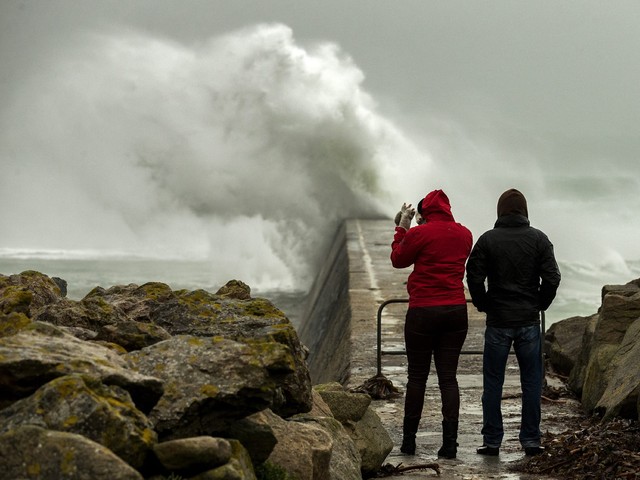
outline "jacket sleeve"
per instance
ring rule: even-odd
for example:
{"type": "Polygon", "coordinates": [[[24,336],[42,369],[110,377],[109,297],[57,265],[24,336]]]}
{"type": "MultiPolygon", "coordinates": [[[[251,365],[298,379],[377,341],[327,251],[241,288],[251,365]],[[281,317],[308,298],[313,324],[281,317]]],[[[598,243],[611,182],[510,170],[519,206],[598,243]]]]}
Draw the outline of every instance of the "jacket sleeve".
{"type": "Polygon", "coordinates": [[[401,227],[396,227],[394,238],[392,244],[391,261],[394,268],[405,268],[411,266],[415,261],[418,250],[418,246],[416,242],[416,236],[411,229],[408,231],[401,227]]]}
{"type": "Polygon", "coordinates": [[[541,282],[539,294],[540,296],[540,309],[544,311],[548,309],[555,297],[560,283],[561,276],[560,271],[555,258],[553,246],[549,240],[545,237],[544,245],[540,259],[540,274],[541,282]]]}
{"type": "Polygon", "coordinates": [[[481,236],[474,246],[467,262],[466,270],[467,284],[473,305],[481,312],[487,311],[488,305],[488,297],[485,285],[488,270],[487,258],[485,250],[483,247],[483,239],[481,236]]]}

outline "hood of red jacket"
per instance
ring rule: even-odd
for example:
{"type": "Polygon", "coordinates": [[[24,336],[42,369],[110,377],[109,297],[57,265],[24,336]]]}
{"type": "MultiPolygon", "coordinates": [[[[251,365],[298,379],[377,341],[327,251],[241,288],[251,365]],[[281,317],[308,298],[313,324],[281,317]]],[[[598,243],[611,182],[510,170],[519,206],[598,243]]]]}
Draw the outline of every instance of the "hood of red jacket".
{"type": "Polygon", "coordinates": [[[434,190],[428,194],[421,202],[421,214],[426,220],[439,218],[442,219],[453,220],[453,217],[449,200],[446,194],[441,190],[434,190]]]}

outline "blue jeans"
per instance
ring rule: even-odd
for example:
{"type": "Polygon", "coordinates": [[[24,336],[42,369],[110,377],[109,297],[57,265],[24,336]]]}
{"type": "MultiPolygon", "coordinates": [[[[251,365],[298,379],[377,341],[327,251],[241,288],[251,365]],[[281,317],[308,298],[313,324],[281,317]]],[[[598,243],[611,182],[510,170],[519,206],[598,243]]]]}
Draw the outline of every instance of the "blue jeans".
{"type": "Polygon", "coordinates": [[[512,344],[514,348],[520,371],[520,380],[522,392],[522,406],[519,439],[522,447],[534,447],[540,445],[541,400],[543,375],[541,354],[540,327],[536,325],[527,327],[510,328],[486,327],[483,360],[483,393],[482,397],[483,417],[483,427],[481,431],[485,445],[492,447],[500,447],[504,434],[501,407],[502,392],[508,355],[512,344]]]}

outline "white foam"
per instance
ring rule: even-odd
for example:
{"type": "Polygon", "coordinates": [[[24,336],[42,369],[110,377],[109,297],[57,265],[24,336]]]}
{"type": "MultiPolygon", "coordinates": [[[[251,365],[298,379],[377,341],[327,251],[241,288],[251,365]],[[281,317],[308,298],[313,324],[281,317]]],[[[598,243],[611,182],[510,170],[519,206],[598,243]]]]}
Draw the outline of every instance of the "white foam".
{"type": "Polygon", "coordinates": [[[117,31],[78,37],[71,47],[54,51],[36,75],[26,80],[1,117],[0,151],[3,161],[0,202],[14,207],[0,211],[0,223],[18,227],[3,231],[2,246],[41,256],[67,258],[117,254],[161,258],[206,258],[218,264],[221,279],[234,269],[256,288],[309,285],[339,222],[344,218],[389,215],[403,199],[397,196],[399,181],[426,173],[430,163],[423,153],[416,170],[418,150],[379,110],[362,85],[365,76],[343,50],[331,43],[301,47],[287,26],[274,24],[255,26],[194,45],[184,45],[140,33],[117,31]]]}

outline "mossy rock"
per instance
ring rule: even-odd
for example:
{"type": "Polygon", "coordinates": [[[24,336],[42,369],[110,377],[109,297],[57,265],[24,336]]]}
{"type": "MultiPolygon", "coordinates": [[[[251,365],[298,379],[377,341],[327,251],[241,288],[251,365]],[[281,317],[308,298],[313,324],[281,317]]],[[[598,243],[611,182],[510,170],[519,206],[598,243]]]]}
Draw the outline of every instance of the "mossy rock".
{"type": "Polygon", "coordinates": [[[12,312],[8,314],[0,314],[0,337],[4,337],[13,335],[27,328],[32,322],[24,313],[12,312]]]}
{"type": "Polygon", "coordinates": [[[19,401],[0,412],[0,432],[5,432],[21,425],[33,425],[48,429],[78,434],[94,441],[106,447],[135,468],[142,468],[148,454],[158,440],[151,421],[136,408],[127,392],[122,388],[115,386],[106,386],[94,377],[79,375],[70,375],[55,379],[46,384],[29,397],[19,401]]]}

